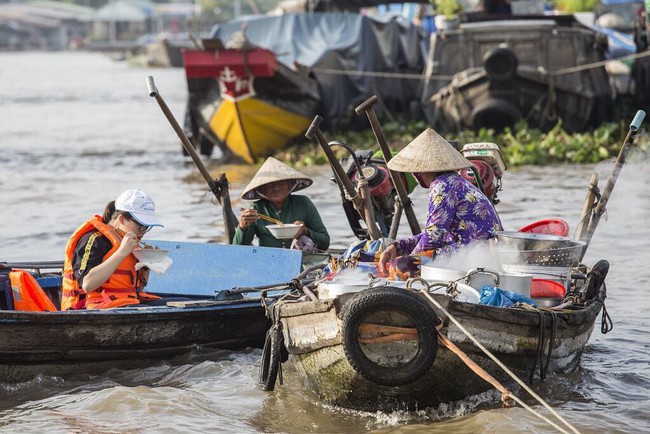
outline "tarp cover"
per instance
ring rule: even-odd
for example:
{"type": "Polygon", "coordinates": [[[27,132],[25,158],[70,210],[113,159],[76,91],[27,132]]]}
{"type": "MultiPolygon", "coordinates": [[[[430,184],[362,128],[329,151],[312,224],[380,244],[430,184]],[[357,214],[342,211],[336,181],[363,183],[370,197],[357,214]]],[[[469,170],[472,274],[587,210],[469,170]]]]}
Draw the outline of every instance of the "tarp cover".
{"type": "Polygon", "coordinates": [[[311,13],[307,14],[288,14],[277,16],[249,16],[216,26],[210,36],[226,43],[234,32],[239,32],[246,21],[245,36],[254,45],[268,49],[276,53],[279,61],[292,68],[295,62],[310,69],[311,75],[318,81],[322,102],[322,114],[328,124],[339,126],[367,125],[367,121],[354,113],[354,108],[375,93],[390,113],[407,112],[410,107],[419,107],[418,89],[425,62],[427,45],[424,32],[422,28],[394,17],[379,18],[347,13],[311,13]],[[376,76],[376,72],[396,74],[389,77],[376,76]]]}

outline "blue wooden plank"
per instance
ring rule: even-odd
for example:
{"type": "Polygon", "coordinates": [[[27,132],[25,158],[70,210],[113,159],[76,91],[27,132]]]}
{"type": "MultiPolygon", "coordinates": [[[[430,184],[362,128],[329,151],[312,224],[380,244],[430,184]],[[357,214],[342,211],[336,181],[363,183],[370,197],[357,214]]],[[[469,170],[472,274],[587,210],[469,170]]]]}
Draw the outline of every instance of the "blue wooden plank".
{"type": "Polygon", "coordinates": [[[295,250],[263,247],[167,241],[147,241],[148,244],[168,250],[173,263],[162,276],[151,271],[146,291],[156,293],[213,295],[218,291],[234,288],[277,284],[287,282],[299,274],[301,270],[301,251],[295,250]]]}

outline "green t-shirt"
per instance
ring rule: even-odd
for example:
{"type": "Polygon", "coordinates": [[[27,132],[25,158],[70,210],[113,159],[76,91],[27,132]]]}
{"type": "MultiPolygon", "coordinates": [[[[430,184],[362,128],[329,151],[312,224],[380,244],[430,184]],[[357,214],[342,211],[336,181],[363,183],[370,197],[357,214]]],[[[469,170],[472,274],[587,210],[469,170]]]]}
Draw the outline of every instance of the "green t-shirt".
{"type": "MultiPolygon", "coordinates": [[[[279,220],[285,223],[292,223],[296,221],[303,221],[308,231],[307,236],[311,238],[320,250],[326,250],[330,243],[330,237],[313,202],[306,196],[291,194],[282,205],[279,212],[269,200],[261,199],[251,203],[251,208],[255,209],[260,213],[279,220]]],[[[236,229],[232,244],[245,245],[252,244],[254,237],[258,237],[260,246],[267,247],[290,247],[292,240],[277,240],[265,227],[273,223],[260,219],[243,230],[239,225],[236,229]]]]}

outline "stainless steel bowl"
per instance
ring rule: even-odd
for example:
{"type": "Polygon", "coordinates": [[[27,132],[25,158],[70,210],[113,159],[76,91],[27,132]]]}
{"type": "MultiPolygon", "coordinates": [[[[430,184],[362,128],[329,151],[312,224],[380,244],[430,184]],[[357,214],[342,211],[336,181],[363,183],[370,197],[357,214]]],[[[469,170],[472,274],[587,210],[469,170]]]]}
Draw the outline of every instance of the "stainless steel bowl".
{"type": "Polygon", "coordinates": [[[497,246],[506,250],[544,250],[570,247],[574,241],[567,237],[556,236],[552,235],[531,233],[512,231],[499,231],[497,234],[497,246]]]}

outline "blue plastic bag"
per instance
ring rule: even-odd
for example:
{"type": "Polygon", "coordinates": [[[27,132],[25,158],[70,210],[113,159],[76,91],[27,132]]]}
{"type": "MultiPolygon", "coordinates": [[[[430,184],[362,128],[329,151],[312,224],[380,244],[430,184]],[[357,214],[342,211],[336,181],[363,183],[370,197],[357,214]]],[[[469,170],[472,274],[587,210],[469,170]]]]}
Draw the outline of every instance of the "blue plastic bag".
{"type": "Polygon", "coordinates": [[[482,304],[499,307],[508,307],[512,306],[516,303],[519,302],[528,304],[534,307],[538,307],[532,299],[511,291],[501,289],[501,288],[486,285],[482,287],[481,291],[479,304],[482,304]]]}

